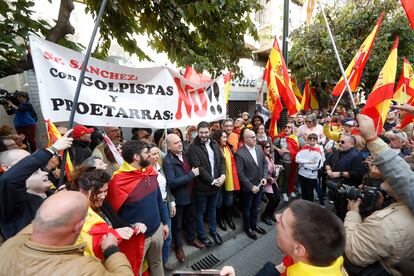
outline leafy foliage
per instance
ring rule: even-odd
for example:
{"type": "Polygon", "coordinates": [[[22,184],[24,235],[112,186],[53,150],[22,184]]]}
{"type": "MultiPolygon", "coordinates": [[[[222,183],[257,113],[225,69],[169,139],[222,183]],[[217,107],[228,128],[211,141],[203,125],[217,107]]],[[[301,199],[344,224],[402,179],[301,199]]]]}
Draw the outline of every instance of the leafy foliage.
{"type": "MultiPolygon", "coordinates": [[[[10,74],[10,72],[16,73],[22,71],[31,63],[27,61],[28,45],[28,38],[29,34],[36,34],[42,36],[46,36],[51,28],[50,24],[46,21],[33,19],[34,15],[32,9],[34,5],[34,1],[16,0],[12,1],[0,0],[0,16],[2,19],[0,25],[0,76],[5,76],[10,74]]],[[[79,44],[71,42],[65,39],[62,39],[62,44],[73,49],[79,49],[79,44]]]]}
{"type": "MultiPolygon", "coordinates": [[[[123,49],[130,54],[135,54],[141,59],[149,59],[146,53],[137,46],[136,36],[145,34],[149,37],[148,44],[158,52],[165,52],[170,60],[180,66],[192,65],[198,70],[208,69],[213,75],[226,68],[239,71],[237,64],[240,57],[251,57],[251,51],[245,46],[244,35],[248,33],[257,39],[256,29],[248,14],[261,9],[257,1],[243,0],[206,0],[194,1],[178,0],[160,1],[144,0],[140,1],[120,0],[109,1],[100,25],[100,33],[101,37],[95,54],[102,58],[106,57],[112,41],[116,39],[123,49]]],[[[101,0],[87,0],[87,11],[96,16],[101,0]]]]}
{"type": "MultiPolygon", "coordinates": [[[[377,80],[378,75],[390,53],[395,37],[399,35],[399,47],[398,51],[399,61],[397,79],[402,66],[402,57],[405,56],[414,64],[414,32],[411,28],[399,1],[389,0],[374,0],[370,1],[348,0],[342,8],[326,8],[325,10],[345,70],[357,50],[374,27],[381,13],[386,12],[372,51],[365,67],[360,86],[366,91],[370,91],[377,80]]],[[[326,27],[323,17],[320,10],[310,27],[305,26],[294,31],[291,35],[292,46],[289,56],[289,67],[300,82],[309,79],[320,87],[322,83],[328,83],[333,87],[340,78],[341,74],[326,27]]]]}

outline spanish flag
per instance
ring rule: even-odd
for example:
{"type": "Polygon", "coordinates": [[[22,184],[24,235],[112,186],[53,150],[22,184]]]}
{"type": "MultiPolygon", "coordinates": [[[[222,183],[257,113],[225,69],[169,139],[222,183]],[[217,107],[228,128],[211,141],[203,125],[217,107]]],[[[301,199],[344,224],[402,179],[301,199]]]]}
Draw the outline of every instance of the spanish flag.
{"type": "Polygon", "coordinates": [[[301,105],[303,110],[309,110],[310,106],[310,100],[311,94],[310,96],[309,80],[306,80],[305,89],[304,87],[302,102],[301,100],[301,105]]]}
{"type": "Polygon", "coordinates": [[[414,29],[414,0],[401,0],[401,2],[404,8],[408,19],[411,25],[412,29],[414,29]]]}
{"type": "Polygon", "coordinates": [[[290,80],[290,84],[291,88],[295,95],[298,101],[301,102],[302,100],[302,94],[299,89],[295,81],[291,76],[289,79],[290,80]]]}
{"type": "Polygon", "coordinates": [[[232,78],[232,74],[230,70],[228,73],[224,75],[224,91],[225,99],[225,103],[228,103],[230,91],[230,83],[232,78]]]}
{"type": "Polygon", "coordinates": [[[273,46],[270,53],[268,63],[266,67],[268,72],[268,76],[270,77],[270,72],[268,71],[273,71],[275,78],[278,92],[284,104],[288,110],[289,115],[296,114],[301,109],[301,105],[295,96],[295,95],[290,86],[288,70],[281,52],[276,37],[275,37],[273,46]]]}
{"type": "Polygon", "coordinates": [[[279,120],[281,111],[283,110],[283,108],[280,97],[277,87],[276,83],[276,79],[274,74],[274,70],[270,68],[270,76],[269,81],[270,81],[267,94],[267,100],[269,109],[272,113],[272,117],[271,122],[269,128],[269,135],[274,141],[274,137],[278,136],[277,121],[279,120]]]}
{"type": "MultiPolygon", "coordinates": [[[[358,50],[356,54],[347,68],[345,73],[349,82],[350,88],[355,92],[360,82],[364,68],[369,56],[377,34],[378,30],[380,27],[384,13],[382,13],[377,23],[377,24],[368,36],[358,50]]],[[[332,95],[336,97],[340,96],[342,92],[346,90],[346,85],[342,76],[336,85],[333,90],[332,95]]]]}
{"type": "Polygon", "coordinates": [[[319,105],[316,95],[316,90],[313,86],[312,88],[309,84],[310,98],[310,107],[312,110],[316,110],[319,109],[319,105]]]}
{"type": "MultiPolygon", "coordinates": [[[[62,137],[53,122],[49,120],[45,120],[46,124],[48,139],[48,143],[47,147],[49,147],[53,145],[56,141],[62,137]]],[[[73,164],[70,157],[69,152],[67,152],[66,159],[65,169],[66,177],[68,181],[71,181],[72,177],[71,176],[74,170],[73,164]]],[[[64,151],[60,151],[60,155],[62,158],[64,151]]]]}
{"type": "Polygon", "coordinates": [[[377,133],[379,134],[382,132],[383,126],[385,120],[391,104],[391,99],[393,98],[395,77],[396,77],[397,64],[398,52],[398,36],[395,41],[394,45],[388,58],[384,66],[381,71],[372,91],[369,95],[366,104],[361,113],[366,115],[372,118],[377,129],[377,133]]]}
{"type": "Polygon", "coordinates": [[[409,102],[414,95],[414,72],[412,67],[410,63],[407,58],[404,57],[403,62],[403,67],[400,78],[395,91],[393,98],[393,100],[399,103],[400,104],[405,104],[409,102]]]}

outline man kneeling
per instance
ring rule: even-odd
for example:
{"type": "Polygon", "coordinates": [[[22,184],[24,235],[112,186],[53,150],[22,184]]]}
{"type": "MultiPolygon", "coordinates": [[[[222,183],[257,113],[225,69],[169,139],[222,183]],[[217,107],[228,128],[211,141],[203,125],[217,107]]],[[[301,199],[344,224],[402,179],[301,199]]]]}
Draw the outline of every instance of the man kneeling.
{"type": "Polygon", "coordinates": [[[305,275],[316,275],[321,276],[325,275],[334,276],[338,276],[347,275],[343,267],[343,259],[342,255],[345,247],[345,237],[344,226],[340,219],[331,212],[314,203],[303,200],[295,200],[289,204],[288,208],[282,213],[276,215],[277,241],[277,245],[281,251],[287,254],[282,263],[276,266],[269,262],[255,276],[266,276],[268,275],[277,276],[283,273],[288,276],[305,275]]]}

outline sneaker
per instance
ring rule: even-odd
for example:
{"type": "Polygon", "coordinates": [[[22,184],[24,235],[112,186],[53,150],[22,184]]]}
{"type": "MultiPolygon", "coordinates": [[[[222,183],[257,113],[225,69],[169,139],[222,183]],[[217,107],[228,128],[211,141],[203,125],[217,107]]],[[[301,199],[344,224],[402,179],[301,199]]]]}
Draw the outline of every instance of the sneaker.
{"type": "Polygon", "coordinates": [[[282,196],[284,201],[287,202],[289,201],[289,199],[286,193],[282,193],[284,194],[282,196]]]}
{"type": "Polygon", "coordinates": [[[296,198],[296,195],[293,191],[290,195],[291,198],[296,198]]]}

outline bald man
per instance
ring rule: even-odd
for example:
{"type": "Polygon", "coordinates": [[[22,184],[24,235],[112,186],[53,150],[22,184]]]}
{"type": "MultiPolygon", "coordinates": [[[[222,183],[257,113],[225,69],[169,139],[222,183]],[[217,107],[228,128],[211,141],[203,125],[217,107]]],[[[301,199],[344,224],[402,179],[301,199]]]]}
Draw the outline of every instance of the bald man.
{"type": "Polygon", "coordinates": [[[51,184],[48,178],[48,173],[41,170],[55,154],[70,147],[73,139],[68,137],[72,131],[68,131],[64,136],[54,143],[51,147],[37,151],[31,155],[26,151],[18,149],[14,149],[6,151],[0,154],[0,167],[4,172],[0,179],[0,232],[5,240],[15,235],[32,221],[38,208],[46,197],[46,193],[50,188],[51,184]]]}
{"type": "Polygon", "coordinates": [[[258,210],[263,192],[263,185],[267,183],[268,171],[267,162],[262,149],[260,146],[256,145],[256,135],[253,131],[246,129],[243,134],[245,144],[236,152],[235,159],[242,193],[242,197],[244,230],[249,238],[256,240],[257,236],[253,231],[263,235],[267,232],[257,224],[258,210]]]}
{"type": "Polygon", "coordinates": [[[203,243],[196,239],[196,204],[193,191],[194,181],[199,174],[199,168],[192,168],[186,155],[183,149],[181,138],[175,134],[168,134],[166,140],[168,151],[163,161],[163,168],[167,183],[171,190],[171,191],[175,198],[176,206],[176,214],[172,219],[172,236],[174,241],[177,260],[183,262],[187,259],[182,247],[181,232],[184,219],[186,222],[186,235],[188,243],[198,248],[203,248],[205,247],[203,243]]]}
{"type": "Polygon", "coordinates": [[[38,210],[32,224],[27,227],[0,247],[0,265],[3,275],[133,275],[130,265],[124,254],[119,252],[116,238],[111,234],[103,238],[101,245],[105,258],[103,265],[97,258],[83,255],[84,245],[74,245],[80,233],[87,213],[88,201],[80,192],[64,191],[56,194],[45,200],[38,210]]]}

